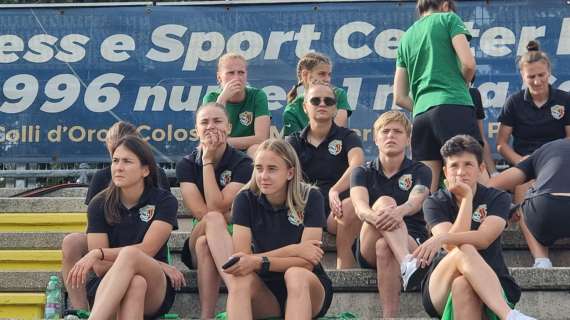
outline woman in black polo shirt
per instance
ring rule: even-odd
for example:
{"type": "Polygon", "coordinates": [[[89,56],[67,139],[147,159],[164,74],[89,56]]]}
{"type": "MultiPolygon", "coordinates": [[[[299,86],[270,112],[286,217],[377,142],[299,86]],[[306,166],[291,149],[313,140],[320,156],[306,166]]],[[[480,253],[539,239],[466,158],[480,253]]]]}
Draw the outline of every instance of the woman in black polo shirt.
{"type": "Polygon", "coordinates": [[[183,278],[170,279],[161,266],[161,262],[167,262],[167,244],[171,231],[177,228],[177,200],[170,192],[157,188],[156,173],[157,167],[151,150],[147,143],[138,137],[128,136],[117,144],[112,153],[112,183],[91,201],[88,208],[88,223],[87,232],[89,252],[74,265],[66,280],[73,287],[85,282],[87,273],[93,269],[97,276],[93,278],[86,285],[89,297],[95,297],[91,317],[95,319],[109,319],[115,315],[119,318],[156,318],[168,311],[174,302],[174,288],[178,288],[184,283],[183,278]]]}
{"type": "Polygon", "coordinates": [[[350,178],[351,170],[365,163],[362,142],[355,132],[347,128],[337,126],[334,122],[334,116],[337,111],[336,100],[333,88],[326,82],[316,81],[311,84],[305,95],[304,108],[309,118],[309,125],[302,130],[291,135],[286,138],[296,151],[300,161],[305,180],[317,186],[325,198],[325,212],[327,216],[327,231],[336,235],[337,257],[337,268],[349,268],[355,265],[352,246],[360,230],[361,222],[357,217],[349,197],[350,178]]]}
{"type": "MultiPolygon", "coordinates": [[[[539,50],[539,44],[535,41],[530,41],[527,46],[528,52],[521,57],[518,63],[522,79],[527,88],[509,97],[498,119],[500,123],[497,139],[497,150],[511,165],[516,165],[537,149],[548,142],[562,138],[570,137],[570,95],[562,90],[552,88],[549,83],[551,72],[551,62],[545,53],[539,50]],[[508,145],[511,135],[513,139],[513,146],[508,145]]],[[[535,259],[535,267],[551,267],[550,261],[545,260],[547,255],[530,235],[527,226],[521,220],[521,229],[529,245],[529,248],[535,259]]],[[[514,203],[521,203],[527,190],[533,181],[515,188],[514,203]]]]}
{"type": "Polygon", "coordinates": [[[213,102],[200,106],[195,115],[195,128],[200,141],[200,147],[179,161],[176,168],[177,177],[180,183],[180,188],[184,204],[194,217],[191,236],[185,243],[182,254],[182,260],[189,268],[198,267],[198,282],[201,310],[201,317],[206,319],[213,318],[219,291],[221,266],[233,252],[230,238],[231,224],[228,228],[226,223],[230,221],[230,208],[236,194],[251,177],[252,169],[252,160],[246,155],[230,146],[227,141],[231,126],[224,106],[213,102]]]}
{"type": "Polygon", "coordinates": [[[227,305],[229,319],[253,319],[284,316],[288,319],[309,319],[325,315],[332,300],[332,284],[320,263],[324,253],[320,246],[325,219],[323,207],[323,197],[317,189],[303,182],[298,158],[291,146],[282,140],[270,139],[261,144],[256,154],[254,172],[250,181],[236,197],[232,208],[234,227],[233,242],[235,253],[232,257],[239,257],[238,261],[224,270],[230,276],[226,282],[229,294],[227,305]]]}

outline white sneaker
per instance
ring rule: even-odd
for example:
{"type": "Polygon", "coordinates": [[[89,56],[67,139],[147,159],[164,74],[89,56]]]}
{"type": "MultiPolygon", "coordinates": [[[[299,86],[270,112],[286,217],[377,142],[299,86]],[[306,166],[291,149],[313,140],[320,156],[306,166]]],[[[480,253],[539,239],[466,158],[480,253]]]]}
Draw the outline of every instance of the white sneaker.
{"type": "Polygon", "coordinates": [[[548,269],[553,268],[553,266],[551,260],[548,258],[536,258],[533,267],[534,268],[548,269]]]}
{"type": "Polygon", "coordinates": [[[507,320],[536,320],[538,319],[525,315],[519,311],[515,309],[514,309],[510,311],[507,317],[507,320]]]}
{"type": "Polygon", "coordinates": [[[404,291],[408,291],[418,289],[420,285],[428,270],[428,266],[424,267],[426,268],[417,267],[417,258],[409,259],[409,257],[406,261],[401,264],[401,275],[403,282],[403,287],[404,291]]]}

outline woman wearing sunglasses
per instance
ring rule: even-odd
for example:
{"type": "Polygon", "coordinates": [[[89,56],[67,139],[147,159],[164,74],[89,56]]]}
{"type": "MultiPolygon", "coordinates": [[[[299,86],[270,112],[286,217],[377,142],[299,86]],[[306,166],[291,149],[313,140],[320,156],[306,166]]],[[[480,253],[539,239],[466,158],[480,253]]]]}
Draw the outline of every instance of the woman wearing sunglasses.
{"type": "Polygon", "coordinates": [[[360,220],[356,218],[352,204],[348,196],[350,184],[350,176],[352,169],[363,164],[364,160],[364,154],[361,140],[352,130],[337,126],[333,121],[337,110],[334,89],[326,82],[317,81],[312,83],[305,94],[304,109],[309,118],[309,125],[302,130],[293,134],[285,139],[294,147],[300,160],[305,179],[318,187],[325,198],[325,212],[327,216],[327,231],[337,235],[337,268],[349,268],[354,266],[355,262],[351,248],[355,238],[360,229],[360,220]]]}

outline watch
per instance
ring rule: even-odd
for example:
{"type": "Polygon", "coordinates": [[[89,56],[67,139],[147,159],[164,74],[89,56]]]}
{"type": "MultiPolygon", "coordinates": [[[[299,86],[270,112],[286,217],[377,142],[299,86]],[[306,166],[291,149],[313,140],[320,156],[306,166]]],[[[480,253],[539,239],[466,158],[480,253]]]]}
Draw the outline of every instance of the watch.
{"type": "Polygon", "coordinates": [[[260,274],[267,274],[269,271],[270,266],[270,262],[267,256],[262,256],[262,262],[260,272],[260,274]]]}

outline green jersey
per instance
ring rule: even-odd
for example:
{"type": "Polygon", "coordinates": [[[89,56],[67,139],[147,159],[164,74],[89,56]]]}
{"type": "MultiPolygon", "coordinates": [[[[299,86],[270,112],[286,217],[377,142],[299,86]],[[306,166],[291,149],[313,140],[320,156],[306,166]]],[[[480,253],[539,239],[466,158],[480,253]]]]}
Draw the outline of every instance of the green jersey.
{"type": "MultiPolygon", "coordinates": [[[[255,134],[254,125],[255,119],[260,116],[269,116],[268,102],[266,94],[262,90],[251,87],[246,87],[246,97],[241,103],[226,103],[226,109],[228,113],[230,122],[232,126],[230,137],[239,137],[252,136],[255,134]]],[[[203,99],[203,104],[211,102],[216,102],[222,90],[220,90],[208,93],[203,99]]]]}
{"type": "MultiPolygon", "coordinates": [[[[299,96],[286,105],[283,114],[283,135],[288,136],[295,132],[299,131],[307,126],[309,121],[308,117],[303,108],[304,96],[299,96]]],[[[335,88],[334,91],[337,102],[337,108],[347,110],[348,115],[349,117],[352,111],[349,105],[346,92],[341,88],[335,88]]]]}
{"type": "Polygon", "coordinates": [[[435,106],[446,104],[474,106],[461,72],[461,65],[452,45],[452,38],[459,34],[465,34],[470,41],[471,37],[460,17],[456,13],[449,12],[447,13],[434,13],[423,17],[414,23],[406,32],[400,42],[397,54],[397,66],[405,68],[407,72],[411,97],[414,103],[413,110],[414,117],[426,111],[435,106]]]}

